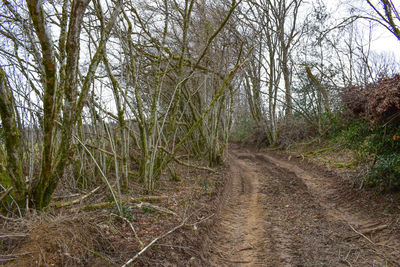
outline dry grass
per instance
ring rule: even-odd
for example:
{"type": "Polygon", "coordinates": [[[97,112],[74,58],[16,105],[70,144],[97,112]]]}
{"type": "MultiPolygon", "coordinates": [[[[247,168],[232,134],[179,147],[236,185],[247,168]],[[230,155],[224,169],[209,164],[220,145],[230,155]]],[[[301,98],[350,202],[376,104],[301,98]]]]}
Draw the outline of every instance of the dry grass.
{"type": "MultiPolygon", "coordinates": [[[[102,188],[81,201],[70,206],[59,208],[53,207],[39,215],[34,213],[19,220],[12,220],[0,219],[0,232],[11,235],[0,239],[2,247],[0,258],[0,263],[9,266],[120,266],[154,239],[180,223],[183,219],[187,219],[187,226],[183,227],[169,236],[159,241],[134,262],[142,266],[151,266],[163,263],[167,264],[171,263],[178,264],[187,263],[192,257],[201,258],[201,236],[207,235],[207,229],[201,227],[209,224],[215,208],[223,181],[223,168],[216,174],[201,170],[196,170],[181,166],[176,166],[179,181],[173,181],[168,173],[163,174],[158,187],[152,196],[162,196],[151,204],[176,212],[178,216],[171,215],[149,208],[139,208],[136,203],[127,200],[143,196],[143,187],[134,182],[128,192],[122,196],[123,201],[124,219],[117,215],[117,208],[113,205],[107,205],[94,209],[84,210],[84,206],[110,201],[106,188],[102,188]]],[[[78,198],[92,190],[78,191],[69,191],[68,183],[62,183],[58,189],[54,201],[61,202],[78,198]]]]}

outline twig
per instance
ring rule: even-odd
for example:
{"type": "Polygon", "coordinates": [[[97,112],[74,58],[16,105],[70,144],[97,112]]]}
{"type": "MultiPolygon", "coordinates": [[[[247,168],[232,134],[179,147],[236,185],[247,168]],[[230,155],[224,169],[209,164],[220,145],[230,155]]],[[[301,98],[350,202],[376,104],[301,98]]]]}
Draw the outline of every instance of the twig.
{"type": "Polygon", "coordinates": [[[187,218],[183,220],[182,223],[175,227],[170,230],[162,235],[157,237],[154,239],[145,247],[140,251],[132,258],[130,259],[123,265],[120,267],[125,267],[129,265],[130,264],[142,254],[156,242],[161,239],[165,237],[178,229],[184,226],[186,222],[187,218]]]}
{"type": "MultiPolygon", "coordinates": [[[[102,148],[97,147],[89,144],[86,144],[84,145],[90,148],[96,149],[101,152],[112,157],[114,157],[114,153],[113,153],[102,148]]],[[[117,155],[117,157],[120,161],[121,159],[121,157],[117,155]]]]}
{"type": "MultiPolygon", "coordinates": [[[[379,225],[379,226],[369,229],[367,229],[359,232],[364,235],[372,233],[376,233],[377,232],[385,229],[388,228],[388,225],[379,225]]],[[[361,235],[352,235],[354,236],[350,236],[345,239],[347,239],[356,238],[354,237],[358,237],[361,235]]]]}
{"type": "Polygon", "coordinates": [[[122,216],[115,214],[111,214],[123,220],[129,224],[131,229],[133,232],[137,241],[140,243],[140,248],[142,249],[144,248],[144,244],[143,243],[138,236],[136,231],[132,224],[131,223],[128,219],[122,216]]]}
{"type": "Polygon", "coordinates": [[[352,226],[349,224],[348,224],[353,231],[358,234],[364,238],[372,244],[375,245],[375,243],[370,239],[362,233],[358,231],[352,226]]]}
{"type": "Polygon", "coordinates": [[[24,253],[16,254],[0,255],[0,259],[2,257],[6,257],[19,258],[17,257],[28,255],[33,253],[31,252],[26,252],[24,253]]]}
{"type": "Polygon", "coordinates": [[[4,259],[0,259],[0,262],[12,261],[18,259],[16,258],[8,258],[4,259]]]}
{"type": "Polygon", "coordinates": [[[214,213],[210,215],[204,218],[203,218],[200,220],[192,224],[191,225],[195,227],[198,225],[196,224],[198,224],[206,220],[207,220],[215,215],[215,213],[214,213]]]}
{"type": "Polygon", "coordinates": [[[24,233],[10,233],[12,234],[8,234],[0,235],[0,238],[5,238],[20,237],[25,237],[28,235],[24,233]]]}
{"type": "Polygon", "coordinates": [[[11,187],[8,188],[0,197],[0,203],[13,189],[12,185],[11,187]]]}
{"type": "Polygon", "coordinates": [[[16,222],[21,221],[21,219],[10,218],[2,215],[0,213],[0,218],[6,220],[16,222]]]}

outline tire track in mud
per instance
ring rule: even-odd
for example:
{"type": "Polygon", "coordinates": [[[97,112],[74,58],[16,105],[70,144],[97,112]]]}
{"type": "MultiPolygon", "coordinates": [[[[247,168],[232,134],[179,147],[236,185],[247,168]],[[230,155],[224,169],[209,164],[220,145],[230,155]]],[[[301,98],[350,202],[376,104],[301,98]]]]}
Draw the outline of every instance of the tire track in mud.
{"type": "Polygon", "coordinates": [[[246,167],[241,160],[234,159],[234,163],[231,166],[231,186],[230,195],[226,207],[223,211],[219,219],[219,237],[214,243],[212,251],[214,257],[210,260],[210,264],[216,266],[234,266],[238,265],[243,266],[262,266],[263,261],[265,236],[263,225],[263,210],[260,204],[260,186],[257,174],[253,172],[250,162],[246,167]]]}
{"type": "Polygon", "coordinates": [[[281,219],[275,214],[277,204],[280,200],[274,197],[267,197],[277,190],[265,187],[271,182],[273,175],[269,170],[261,170],[258,162],[252,154],[240,154],[231,158],[231,186],[230,195],[225,208],[219,218],[218,230],[219,234],[215,240],[211,250],[213,251],[213,256],[210,261],[210,265],[215,266],[297,266],[294,252],[296,240],[292,240],[290,234],[277,221],[281,219]],[[272,201],[265,201],[268,199],[272,201]]]}
{"type": "Polygon", "coordinates": [[[284,170],[292,172],[302,180],[312,194],[318,199],[321,206],[323,206],[327,213],[332,217],[339,220],[342,220],[354,226],[364,228],[370,225],[376,225],[381,223],[375,218],[362,214],[360,209],[354,209],[351,203],[345,202],[347,200],[340,201],[338,189],[334,182],[324,177],[319,177],[301,168],[295,164],[275,158],[265,154],[257,153],[256,157],[262,161],[267,161],[284,170]],[[334,199],[338,201],[330,201],[334,199]]]}
{"type": "Polygon", "coordinates": [[[313,174],[305,171],[298,166],[278,159],[269,155],[234,149],[230,159],[231,177],[227,192],[229,196],[224,207],[217,218],[216,230],[210,247],[211,255],[208,266],[399,266],[399,259],[389,254],[394,250],[383,251],[378,250],[364,239],[358,236],[354,239],[354,231],[349,227],[349,223],[358,228],[379,223],[370,216],[361,216],[339,201],[332,201],[332,196],[335,192],[333,185],[328,183],[324,187],[319,183],[324,182],[323,177],[317,177],[313,174]]]}
{"type": "Polygon", "coordinates": [[[257,153],[256,156],[261,162],[272,164],[282,172],[286,172],[297,177],[301,180],[315,200],[320,205],[325,217],[329,222],[343,225],[347,229],[346,234],[342,234],[342,239],[341,243],[351,247],[346,256],[347,257],[357,253],[356,260],[352,263],[346,258],[342,262],[348,265],[359,266],[400,266],[400,216],[388,216],[383,214],[381,210],[367,205],[368,201],[363,201],[362,196],[350,188],[350,185],[337,176],[328,171],[305,164],[304,168],[297,163],[264,153],[257,153]],[[354,238],[360,239],[356,241],[352,240],[354,238]]]}

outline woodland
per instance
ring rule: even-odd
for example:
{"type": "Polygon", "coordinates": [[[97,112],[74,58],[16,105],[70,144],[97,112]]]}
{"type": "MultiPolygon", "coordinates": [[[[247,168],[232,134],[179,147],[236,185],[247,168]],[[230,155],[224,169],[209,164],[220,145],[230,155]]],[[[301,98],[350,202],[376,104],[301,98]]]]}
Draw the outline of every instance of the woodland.
{"type": "Polygon", "coordinates": [[[64,235],[63,242],[52,243],[53,254],[38,253],[35,265],[48,266],[103,265],[130,264],[159,239],[189,223],[193,227],[209,218],[204,209],[213,209],[211,197],[220,194],[225,178],[221,178],[230,162],[230,146],[240,144],[271,151],[296,151],[302,157],[317,157],[321,163],[353,172],[352,182],[358,190],[372,190],[380,194],[392,194],[400,189],[400,67],[398,54],[384,50],[376,51],[370,45],[384,33],[399,41],[394,44],[400,47],[400,5],[393,0],[323,1],[324,0],[0,0],[0,220],[3,235],[0,236],[1,252],[0,262],[13,264],[18,259],[25,260],[14,266],[28,266],[31,259],[24,254],[28,250],[24,244],[32,246],[32,229],[60,235],[55,229],[73,228],[84,224],[86,231],[64,235]],[[111,238],[98,238],[99,230],[114,235],[110,225],[132,232],[137,247],[122,251],[111,238]],[[152,230],[154,239],[142,240],[145,234],[134,230],[148,224],[165,226],[152,230]],[[200,208],[178,199],[180,196],[211,201],[206,208],[200,208]],[[85,248],[73,246],[73,251],[54,257],[68,242],[82,243],[85,248]],[[104,261],[97,265],[89,259],[93,258],[104,261]]]}

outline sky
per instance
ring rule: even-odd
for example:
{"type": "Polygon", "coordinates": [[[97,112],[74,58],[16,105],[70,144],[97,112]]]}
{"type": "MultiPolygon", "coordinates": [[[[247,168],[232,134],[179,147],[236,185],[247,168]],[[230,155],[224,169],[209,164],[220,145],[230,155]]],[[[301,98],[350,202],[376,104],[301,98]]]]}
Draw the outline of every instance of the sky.
{"type": "MultiPolygon", "coordinates": [[[[373,29],[372,34],[371,50],[378,52],[392,52],[400,62],[400,41],[396,39],[396,37],[385,28],[377,23],[376,24],[373,29]]],[[[339,18],[348,16],[350,9],[355,9],[357,14],[361,14],[365,15],[371,11],[373,15],[372,9],[366,2],[366,0],[323,0],[335,17],[339,18]]],[[[366,20],[360,20],[357,24],[359,28],[365,32],[365,38],[368,39],[368,34],[369,22],[366,20]]],[[[371,0],[378,7],[380,7],[378,1],[379,0],[371,0]]],[[[400,3],[398,7],[400,10],[400,3]]],[[[400,1],[400,0],[396,0],[395,2],[400,1]]]]}
{"type": "Polygon", "coordinates": [[[394,35],[389,32],[385,29],[382,29],[382,27],[380,27],[375,30],[375,34],[373,36],[371,47],[373,50],[382,52],[383,51],[390,51],[394,53],[399,60],[400,58],[400,41],[395,38],[394,35]]]}

